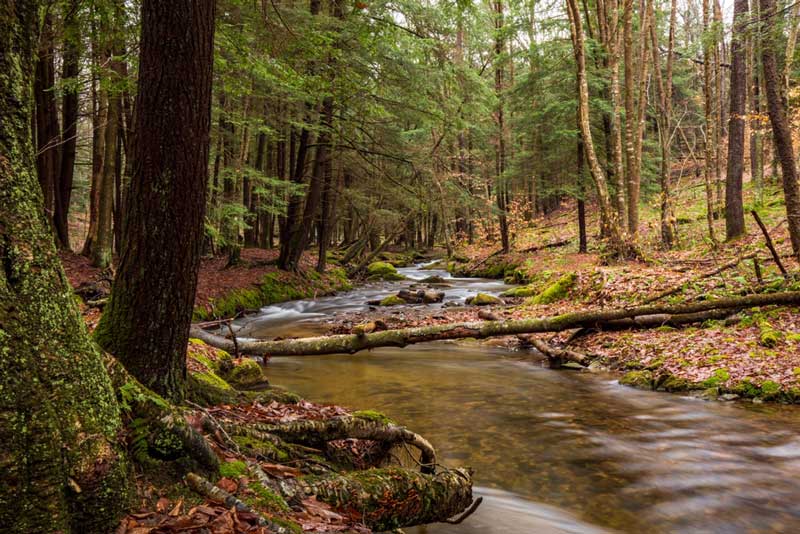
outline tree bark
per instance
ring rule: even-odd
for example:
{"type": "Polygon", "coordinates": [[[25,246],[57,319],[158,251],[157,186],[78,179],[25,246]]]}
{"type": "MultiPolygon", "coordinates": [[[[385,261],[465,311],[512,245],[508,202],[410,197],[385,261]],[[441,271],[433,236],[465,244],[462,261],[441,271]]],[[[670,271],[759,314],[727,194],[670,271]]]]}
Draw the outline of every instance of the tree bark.
{"type": "Polygon", "coordinates": [[[122,429],[117,403],[100,355],[88,337],[54,245],[54,238],[44,214],[43,195],[37,179],[31,133],[32,111],[30,104],[38,28],[39,2],[4,0],[0,2],[0,167],[0,353],[0,471],[4,480],[0,487],[0,524],[5,533],[81,532],[92,533],[110,532],[128,505],[127,459],[118,437],[122,429]]]}
{"type": "Polygon", "coordinates": [[[505,62],[503,58],[505,43],[503,36],[504,14],[504,8],[502,0],[494,0],[495,16],[495,93],[498,101],[496,114],[497,126],[497,135],[495,155],[495,190],[501,240],[503,251],[506,253],[510,251],[510,242],[507,213],[508,193],[508,186],[505,175],[505,161],[506,157],[504,107],[504,66],[505,62]]]}
{"type": "MultiPolygon", "coordinates": [[[[711,300],[679,305],[654,305],[596,311],[568,313],[552,317],[502,321],[472,322],[448,324],[377,332],[363,335],[338,335],[274,341],[238,342],[240,352],[265,356],[300,356],[347,353],[387,346],[402,347],[411,344],[440,340],[471,338],[483,339],[488,337],[562,331],[575,328],[594,328],[601,329],[606,325],[622,319],[639,318],[656,315],[663,316],[662,323],[670,317],[679,317],[713,310],[728,309],[740,309],[771,305],[795,305],[800,303],[800,292],[785,292],[781,293],[760,294],[711,300]]],[[[191,334],[211,345],[230,352],[234,351],[234,342],[194,327],[191,334]]]]}
{"type": "Polygon", "coordinates": [[[781,85],[777,67],[775,26],[776,8],[775,0],[760,0],[760,6],[762,26],[762,61],[768,108],[776,152],[780,161],[789,232],[795,259],[800,264],[800,188],[794,155],[790,128],[785,108],[780,92],[781,85]]]}
{"type": "Polygon", "coordinates": [[[745,61],[746,49],[744,45],[747,18],[749,10],[748,5],[748,0],[734,0],[734,18],[731,49],[732,59],[730,94],[730,104],[728,146],[728,157],[726,179],[726,201],[725,205],[726,223],[726,240],[732,240],[744,234],[745,228],[743,205],[742,188],[744,164],[744,149],[747,83],[745,61]]]}
{"type": "Polygon", "coordinates": [[[131,373],[146,386],[171,399],[182,399],[186,377],[186,348],[193,307],[201,249],[207,185],[215,2],[211,0],[162,2],[145,0],[142,6],[141,58],[135,121],[137,135],[135,171],[131,181],[123,252],[109,303],[95,334],[97,341],[119,359],[131,373]]]}
{"type": "MultiPolygon", "coordinates": [[[[62,131],[61,136],[62,142],[60,168],[55,194],[54,224],[59,245],[66,249],[70,249],[69,229],[69,212],[73,183],[77,141],[77,128],[79,109],[79,94],[77,89],[66,89],[62,98],[62,131]]],[[[80,25],[78,19],[79,0],[70,0],[64,20],[64,51],[62,69],[62,82],[67,80],[74,81],[80,73],[80,25]]]]}

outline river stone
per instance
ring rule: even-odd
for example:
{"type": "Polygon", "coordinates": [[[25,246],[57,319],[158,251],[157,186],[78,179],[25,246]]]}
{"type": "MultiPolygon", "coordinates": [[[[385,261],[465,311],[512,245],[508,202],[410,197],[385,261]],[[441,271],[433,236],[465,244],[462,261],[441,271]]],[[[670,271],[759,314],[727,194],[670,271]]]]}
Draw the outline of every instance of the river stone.
{"type": "Polygon", "coordinates": [[[444,301],[445,293],[441,291],[428,290],[424,291],[422,301],[426,304],[438,303],[444,301]]]}
{"type": "Polygon", "coordinates": [[[503,304],[503,301],[498,297],[491,295],[483,293],[478,293],[477,295],[468,298],[466,302],[470,305],[480,306],[491,305],[503,304]]]}
{"type": "Polygon", "coordinates": [[[420,283],[429,284],[440,284],[445,283],[445,279],[443,277],[436,275],[432,275],[434,276],[429,276],[419,281],[420,283]]]}

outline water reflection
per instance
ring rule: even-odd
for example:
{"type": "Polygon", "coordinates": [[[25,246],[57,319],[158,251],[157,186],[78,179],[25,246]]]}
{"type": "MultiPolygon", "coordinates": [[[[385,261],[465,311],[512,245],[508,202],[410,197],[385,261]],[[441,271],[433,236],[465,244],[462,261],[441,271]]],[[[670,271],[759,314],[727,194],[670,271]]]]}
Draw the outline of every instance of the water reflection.
{"type": "Polygon", "coordinates": [[[436,445],[445,464],[475,467],[478,492],[488,496],[480,512],[459,526],[433,525],[414,530],[417,534],[539,532],[600,532],[603,528],[624,532],[800,532],[800,416],[796,410],[721,404],[623,388],[609,378],[548,370],[530,357],[482,347],[439,343],[400,349],[382,349],[363,355],[276,359],[266,369],[272,380],[311,398],[361,408],[379,408],[429,438],[436,445]]]}

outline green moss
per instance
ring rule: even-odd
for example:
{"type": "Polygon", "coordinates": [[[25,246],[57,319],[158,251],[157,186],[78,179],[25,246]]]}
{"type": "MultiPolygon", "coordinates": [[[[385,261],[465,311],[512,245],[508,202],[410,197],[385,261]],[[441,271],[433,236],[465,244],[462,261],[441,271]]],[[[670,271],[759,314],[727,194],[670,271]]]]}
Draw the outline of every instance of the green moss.
{"type": "Polygon", "coordinates": [[[226,375],[226,379],[235,386],[249,386],[258,383],[263,382],[264,378],[261,367],[257,362],[249,358],[245,358],[235,365],[231,371],[226,375]]]}
{"type": "Polygon", "coordinates": [[[248,488],[256,495],[252,498],[248,498],[249,503],[258,509],[272,513],[289,512],[290,509],[284,498],[271,489],[264,486],[256,481],[252,481],[248,484],[248,488]]]}
{"type": "Polygon", "coordinates": [[[479,293],[473,297],[467,298],[467,304],[478,306],[491,305],[503,304],[503,302],[500,298],[484,293],[479,293]]]}
{"type": "Polygon", "coordinates": [[[370,264],[367,268],[368,280],[385,280],[389,281],[398,280],[402,280],[406,278],[399,274],[395,266],[388,262],[378,261],[370,264]]]}
{"type": "Polygon", "coordinates": [[[761,389],[762,395],[766,398],[770,398],[776,396],[780,392],[781,388],[780,384],[770,380],[767,380],[761,384],[761,389]]]}
{"type": "Polygon", "coordinates": [[[758,320],[759,333],[759,345],[770,348],[775,346],[783,340],[783,333],[773,328],[771,324],[764,318],[758,320]]]}
{"type": "Polygon", "coordinates": [[[392,424],[393,422],[389,417],[382,413],[377,411],[371,410],[364,410],[362,411],[357,411],[352,414],[353,416],[358,418],[365,419],[383,424],[392,424]]]}
{"type": "Polygon", "coordinates": [[[347,290],[353,288],[343,268],[337,267],[328,270],[325,274],[321,275],[315,271],[310,271],[304,275],[277,271],[266,273],[262,278],[258,286],[254,288],[237,289],[211,302],[211,309],[195,308],[193,320],[198,321],[218,317],[230,317],[239,312],[250,309],[256,309],[266,305],[293,300],[329,294],[342,290],[347,290]]]}
{"type": "Polygon", "coordinates": [[[531,299],[531,304],[549,304],[555,302],[564,298],[577,281],[577,273],[569,273],[562,276],[554,283],[545,289],[540,293],[531,299]]]}
{"type": "Polygon", "coordinates": [[[263,456],[277,462],[285,462],[291,459],[288,452],[267,441],[262,441],[250,436],[240,435],[235,435],[231,438],[240,447],[254,455],[258,455],[263,456]]]}
{"type": "Polygon", "coordinates": [[[790,334],[786,334],[785,339],[790,342],[800,342],[800,333],[788,333],[790,334]]]}
{"type": "Polygon", "coordinates": [[[631,371],[625,374],[619,381],[620,384],[643,389],[653,389],[654,383],[653,374],[651,371],[643,370],[638,370],[636,371],[631,371]]]}
{"type": "Polygon", "coordinates": [[[670,392],[687,391],[692,389],[696,389],[696,386],[689,380],[671,375],[667,375],[660,380],[657,386],[657,389],[670,392]]]}
{"type": "Polygon", "coordinates": [[[719,387],[724,385],[730,378],[730,374],[728,370],[723,368],[714,370],[710,377],[700,383],[701,386],[705,388],[719,387]]]}
{"type": "Polygon", "coordinates": [[[505,297],[531,297],[537,295],[539,292],[539,288],[532,284],[514,288],[512,288],[500,294],[505,297]]]}
{"type": "Polygon", "coordinates": [[[237,479],[238,477],[248,475],[248,469],[244,461],[234,460],[235,461],[221,462],[219,470],[220,476],[232,479],[237,479]]]}
{"type": "Polygon", "coordinates": [[[407,302],[398,296],[394,295],[390,295],[381,300],[379,306],[390,306],[403,305],[407,302]]]}

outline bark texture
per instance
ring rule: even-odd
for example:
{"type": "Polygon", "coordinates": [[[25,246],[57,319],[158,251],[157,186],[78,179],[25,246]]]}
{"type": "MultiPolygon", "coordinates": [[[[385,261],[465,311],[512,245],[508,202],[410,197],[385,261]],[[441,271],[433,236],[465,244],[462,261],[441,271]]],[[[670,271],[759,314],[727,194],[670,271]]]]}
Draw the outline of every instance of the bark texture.
{"type": "Polygon", "coordinates": [[[728,159],[726,179],[726,202],[725,206],[726,224],[726,238],[730,240],[741,236],[745,229],[742,190],[742,185],[744,165],[744,150],[746,99],[747,88],[745,58],[746,50],[744,45],[746,22],[748,11],[748,0],[734,0],[734,24],[731,49],[732,59],[730,94],[730,102],[728,154],[728,159]]]}
{"type": "Polygon", "coordinates": [[[43,196],[36,175],[32,142],[30,97],[37,35],[39,2],[2,0],[0,6],[0,266],[0,470],[4,481],[0,486],[0,529],[4,532],[34,533],[41,532],[109,532],[128,503],[127,460],[117,438],[122,426],[117,403],[100,354],[90,342],[59,260],[43,206],[43,196]]]}
{"type": "Polygon", "coordinates": [[[147,387],[170,399],[182,399],[186,375],[186,349],[195,293],[202,242],[206,193],[210,119],[213,40],[215,5],[214,0],[161,2],[147,0],[142,3],[142,25],[140,70],[135,120],[137,136],[134,171],[127,209],[128,218],[124,230],[124,247],[110,301],[95,334],[97,341],[120,360],[133,375],[147,387]]]}
{"type": "Polygon", "coordinates": [[[783,186],[786,206],[788,225],[794,256],[800,263],[800,188],[793,150],[791,131],[780,91],[780,81],[775,50],[777,46],[775,32],[776,5],[775,0],[760,0],[760,6],[762,25],[762,61],[769,116],[772,127],[776,152],[781,166],[783,186]]]}

